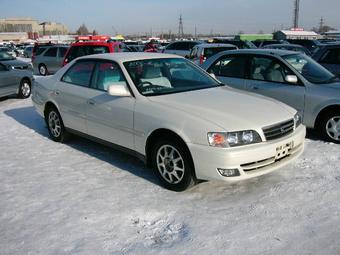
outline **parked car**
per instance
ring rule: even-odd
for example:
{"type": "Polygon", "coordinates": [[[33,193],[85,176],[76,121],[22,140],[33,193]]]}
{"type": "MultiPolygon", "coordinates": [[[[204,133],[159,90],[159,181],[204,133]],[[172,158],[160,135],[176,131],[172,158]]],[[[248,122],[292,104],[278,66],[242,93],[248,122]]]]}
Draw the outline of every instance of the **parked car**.
{"type": "Polygon", "coordinates": [[[297,44],[302,46],[306,48],[312,54],[314,54],[316,49],[318,48],[318,46],[322,44],[321,42],[317,40],[299,39],[287,39],[288,42],[292,44],[297,44]]]}
{"type": "Polygon", "coordinates": [[[340,77],[340,43],[336,44],[327,44],[320,46],[313,56],[313,60],[314,59],[323,66],[334,74],[340,77]]]}
{"type": "Polygon", "coordinates": [[[312,59],[304,54],[289,51],[273,50],[249,50],[224,52],[216,55],[205,62],[202,67],[210,73],[212,73],[222,82],[236,88],[260,94],[274,98],[291,106],[298,110],[303,118],[303,122],[307,127],[317,129],[325,139],[335,143],[340,143],[340,81],[331,73],[312,59]]]}
{"type": "Polygon", "coordinates": [[[45,118],[50,135],[53,141],[64,142],[69,133],[75,133],[130,152],[144,160],[148,166],[153,166],[156,174],[165,187],[178,191],[184,190],[194,184],[197,179],[209,180],[214,179],[228,181],[242,180],[268,173],[285,165],[302,153],[304,146],[305,129],[296,110],[279,102],[259,96],[246,93],[224,86],[200,68],[182,57],[156,53],[122,53],[94,55],[78,58],[60,70],[53,76],[37,78],[33,90],[32,100],[39,114],[45,118]]]}
{"type": "Polygon", "coordinates": [[[33,46],[29,45],[30,46],[26,46],[24,49],[23,56],[26,58],[32,58],[32,56],[33,46]]]}
{"type": "Polygon", "coordinates": [[[67,46],[52,46],[45,48],[45,49],[42,53],[36,56],[32,62],[34,68],[34,72],[44,76],[49,74],[53,74],[61,68],[63,63],[64,57],[69,47],[67,46]]]}
{"type": "Polygon", "coordinates": [[[267,45],[278,44],[290,44],[286,41],[282,40],[265,40],[257,39],[259,40],[250,41],[258,48],[262,48],[267,45]]]}
{"type": "Polygon", "coordinates": [[[167,45],[162,51],[162,53],[172,54],[179,55],[184,57],[189,55],[192,48],[197,45],[203,42],[199,41],[176,41],[167,45]]]}
{"type": "Polygon", "coordinates": [[[31,59],[33,63],[35,58],[35,57],[39,55],[43,52],[48,48],[57,45],[51,42],[47,42],[49,43],[35,43],[32,50],[32,55],[31,59]]]}
{"type": "Polygon", "coordinates": [[[0,52],[4,52],[12,56],[12,57],[16,57],[17,56],[14,50],[8,47],[3,47],[5,46],[1,47],[0,48],[0,52]]]}
{"type": "Polygon", "coordinates": [[[66,53],[66,54],[63,61],[63,66],[75,59],[79,57],[88,55],[104,53],[109,53],[131,51],[128,47],[126,47],[124,43],[104,40],[100,41],[90,41],[76,42],[72,44],[66,53]]]}
{"type": "Polygon", "coordinates": [[[305,54],[309,56],[312,54],[304,47],[300,45],[294,44],[270,44],[265,46],[264,46],[261,48],[268,49],[276,49],[292,51],[300,52],[305,54]]]}
{"type": "Polygon", "coordinates": [[[199,44],[195,46],[194,46],[190,53],[188,57],[191,61],[198,65],[202,65],[206,59],[207,59],[216,54],[222,51],[233,50],[238,49],[235,45],[227,44],[199,44]]]}
{"type": "Polygon", "coordinates": [[[219,38],[215,38],[212,40],[208,42],[211,43],[220,43],[231,44],[236,46],[240,49],[255,49],[257,48],[252,42],[244,40],[237,40],[227,39],[219,38]]]}
{"type": "Polygon", "coordinates": [[[31,87],[33,76],[32,70],[29,68],[18,68],[21,67],[20,63],[16,63],[14,66],[16,60],[10,55],[4,52],[0,52],[0,97],[9,96],[7,95],[17,94],[21,98],[28,98],[31,93],[31,87]]]}

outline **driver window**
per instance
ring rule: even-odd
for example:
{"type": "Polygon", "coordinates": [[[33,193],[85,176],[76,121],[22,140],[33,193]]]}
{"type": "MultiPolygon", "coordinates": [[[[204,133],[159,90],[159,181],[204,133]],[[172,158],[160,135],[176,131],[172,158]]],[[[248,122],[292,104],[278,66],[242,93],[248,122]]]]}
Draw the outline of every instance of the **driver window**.
{"type": "Polygon", "coordinates": [[[250,64],[250,79],[256,80],[260,80],[270,82],[286,83],[285,78],[288,75],[293,75],[292,71],[291,71],[278,61],[278,60],[270,58],[264,57],[253,57],[250,64]]]}
{"type": "Polygon", "coordinates": [[[122,85],[127,86],[126,81],[123,74],[118,65],[112,62],[98,62],[96,68],[96,70],[94,76],[95,81],[94,84],[94,88],[100,90],[107,91],[109,86],[112,85],[122,85]]]}

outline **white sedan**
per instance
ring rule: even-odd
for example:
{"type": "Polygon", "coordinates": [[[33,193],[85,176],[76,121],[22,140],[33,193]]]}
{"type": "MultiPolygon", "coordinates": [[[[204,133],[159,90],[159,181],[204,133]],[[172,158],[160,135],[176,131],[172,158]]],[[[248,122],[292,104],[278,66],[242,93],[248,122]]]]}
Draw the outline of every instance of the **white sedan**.
{"type": "Polygon", "coordinates": [[[70,133],[77,134],[131,153],[144,160],[148,166],[152,166],[163,185],[171,190],[182,191],[193,185],[199,180],[218,180],[229,181],[242,180],[266,174],[287,164],[300,155],[304,148],[305,128],[301,123],[301,118],[293,108],[271,99],[233,89],[220,83],[207,73],[184,58],[172,55],[147,53],[121,53],[93,55],[76,59],[50,77],[39,77],[34,82],[32,99],[38,112],[45,118],[51,138],[58,142],[65,142],[70,133]]]}

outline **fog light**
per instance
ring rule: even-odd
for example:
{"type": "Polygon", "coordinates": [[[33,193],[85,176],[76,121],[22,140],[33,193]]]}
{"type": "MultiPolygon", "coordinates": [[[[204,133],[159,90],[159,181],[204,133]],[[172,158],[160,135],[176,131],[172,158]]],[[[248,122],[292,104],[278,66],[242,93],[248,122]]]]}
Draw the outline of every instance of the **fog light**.
{"type": "Polygon", "coordinates": [[[223,169],[219,168],[217,169],[222,176],[229,177],[240,176],[239,170],[237,169],[223,169]]]}

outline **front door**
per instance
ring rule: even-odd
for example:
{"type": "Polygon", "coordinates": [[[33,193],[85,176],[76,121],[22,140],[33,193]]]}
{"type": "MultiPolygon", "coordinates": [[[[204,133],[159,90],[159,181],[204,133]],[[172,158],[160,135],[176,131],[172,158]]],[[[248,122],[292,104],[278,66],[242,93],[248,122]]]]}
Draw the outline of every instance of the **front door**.
{"type": "Polygon", "coordinates": [[[88,134],[101,139],[130,149],[134,149],[134,141],[133,122],[135,101],[135,97],[115,97],[108,94],[107,92],[109,85],[123,85],[128,86],[120,67],[116,63],[105,60],[100,61],[98,60],[95,71],[93,76],[91,89],[89,91],[89,97],[87,103],[87,122],[88,134]]]}
{"type": "Polygon", "coordinates": [[[15,93],[19,86],[19,79],[17,79],[15,74],[15,70],[8,70],[4,65],[0,64],[0,96],[5,96],[10,94],[15,93]]]}
{"type": "Polygon", "coordinates": [[[286,75],[295,75],[292,71],[277,59],[269,57],[263,56],[253,56],[250,61],[249,77],[246,81],[246,89],[252,92],[264,95],[278,100],[289,105],[294,108],[303,116],[304,112],[305,96],[305,87],[300,80],[297,84],[288,83],[286,80],[286,75]]]}

